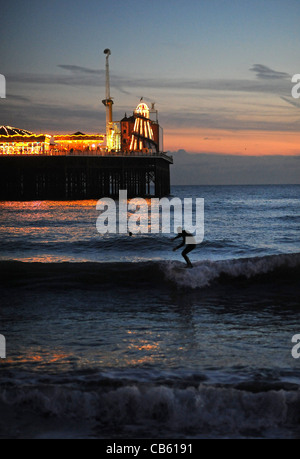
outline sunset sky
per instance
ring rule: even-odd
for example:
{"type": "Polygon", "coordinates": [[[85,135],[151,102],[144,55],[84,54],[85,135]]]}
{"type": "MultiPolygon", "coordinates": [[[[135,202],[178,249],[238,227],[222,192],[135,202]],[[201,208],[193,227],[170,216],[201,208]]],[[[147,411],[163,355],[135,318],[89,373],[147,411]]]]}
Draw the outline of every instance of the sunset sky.
{"type": "Polygon", "coordinates": [[[199,153],[241,155],[300,155],[300,99],[292,99],[292,76],[300,72],[299,48],[300,38],[300,0],[139,0],[108,0],[51,0],[12,0],[1,6],[0,74],[5,75],[7,83],[7,99],[0,99],[0,125],[10,125],[38,132],[55,133],[71,133],[79,130],[88,133],[105,133],[105,109],[101,102],[105,95],[105,48],[110,48],[111,94],[114,99],[114,119],[119,121],[126,113],[130,115],[142,96],[147,103],[156,102],[160,123],[164,129],[164,149],[173,152],[182,149],[190,153],[199,153]]]}

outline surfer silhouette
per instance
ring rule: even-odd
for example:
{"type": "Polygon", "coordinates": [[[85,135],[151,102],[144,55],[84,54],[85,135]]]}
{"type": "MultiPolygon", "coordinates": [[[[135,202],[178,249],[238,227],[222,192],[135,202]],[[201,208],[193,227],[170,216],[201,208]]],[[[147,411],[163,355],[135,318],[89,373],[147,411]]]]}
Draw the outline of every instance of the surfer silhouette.
{"type": "Polygon", "coordinates": [[[196,248],[196,241],[193,235],[179,227],[177,230],[178,235],[174,238],[171,240],[173,241],[179,238],[183,239],[182,243],[177,247],[176,247],[172,250],[175,251],[185,246],[186,244],[186,248],[183,250],[182,255],[186,262],[188,268],[193,268],[193,266],[188,256],[186,255],[196,248]],[[187,238],[189,238],[189,240],[187,243],[187,238]]]}

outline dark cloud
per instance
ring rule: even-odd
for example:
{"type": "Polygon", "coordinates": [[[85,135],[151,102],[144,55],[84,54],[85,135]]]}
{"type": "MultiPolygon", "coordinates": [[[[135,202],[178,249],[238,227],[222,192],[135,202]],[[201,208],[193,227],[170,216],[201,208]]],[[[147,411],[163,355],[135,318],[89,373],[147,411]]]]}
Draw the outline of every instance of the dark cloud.
{"type": "Polygon", "coordinates": [[[89,78],[81,73],[77,75],[76,74],[66,75],[41,75],[25,73],[21,73],[17,74],[7,74],[7,81],[11,83],[15,83],[37,85],[53,85],[88,86],[98,86],[102,83],[98,80],[94,76],[90,76],[89,78]]]}
{"type": "Polygon", "coordinates": [[[295,156],[246,156],[214,154],[190,154],[181,149],[177,152],[171,152],[174,158],[174,163],[171,167],[172,185],[238,185],[242,184],[249,185],[272,184],[300,184],[300,157],[295,156]]]}
{"type": "Polygon", "coordinates": [[[282,79],[290,79],[291,77],[288,73],[276,71],[264,65],[260,64],[254,64],[250,71],[255,72],[258,79],[270,79],[272,80],[277,79],[275,80],[282,79]]]}
{"type": "MultiPolygon", "coordinates": [[[[11,83],[37,85],[46,85],[51,86],[55,85],[72,86],[82,86],[98,88],[103,88],[106,82],[105,77],[105,71],[100,69],[92,69],[75,65],[71,65],[59,64],[57,67],[67,71],[70,74],[47,74],[41,75],[25,73],[11,74],[7,74],[7,80],[11,83]]],[[[128,80],[112,75],[111,78],[111,85],[116,89],[125,94],[131,94],[123,88],[124,85],[135,87],[135,85],[131,85],[131,79],[130,81],[130,85],[128,80]]]]}
{"type": "MultiPolygon", "coordinates": [[[[176,110],[165,107],[159,112],[159,120],[164,129],[217,129],[233,131],[245,130],[249,131],[290,132],[299,132],[299,120],[290,118],[288,114],[288,108],[276,107],[277,114],[275,118],[273,104],[267,110],[265,106],[260,115],[258,106],[254,113],[249,112],[245,118],[245,107],[219,109],[216,101],[210,105],[199,104],[199,108],[180,110],[176,110]]],[[[55,103],[51,100],[41,103],[38,98],[32,99],[16,95],[9,95],[1,104],[0,124],[11,124],[29,128],[26,124],[30,121],[32,131],[35,125],[39,126],[42,124],[43,129],[68,130],[73,126],[80,124],[94,128],[105,130],[105,111],[100,96],[97,104],[69,102],[64,105],[63,102],[55,103]]],[[[114,120],[121,119],[131,107],[115,104],[114,120]]],[[[144,97],[145,100],[151,102],[150,99],[144,97]]],[[[287,98],[286,102],[291,103],[287,98]]],[[[142,90],[139,96],[143,94],[142,90]]]]}
{"type": "MultiPolygon", "coordinates": [[[[165,128],[195,128],[222,129],[234,131],[243,130],[260,130],[293,132],[299,129],[298,122],[291,119],[283,105],[275,107],[275,103],[269,107],[261,101],[260,107],[256,102],[254,113],[246,103],[237,105],[231,103],[227,108],[224,103],[221,110],[217,97],[225,97],[232,98],[235,94],[243,93],[253,94],[257,93],[272,94],[290,105],[298,106],[291,97],[291,82],[286,73],[275,71],[261,64],[254,64],[251,70],[256,72],[257,79],[249,80],[231,80],[227,79],[211,80],[199,80],[156,78],[132,78],[111,74],[111,81],[112,91],[117,90],[125,94],[134,93],[136,97],[146,96],[152,88],[157,95],[161,89],[166,97],[174,97],[193,94],[194,100],[198,97],[199,104],[192,108],[188,105],[175,110],[167,106],[160,112],[160,123],[165,128]],[[203,100],[200,93],[205,90],[211,92],[209,102],[203,100]]],[[[99,109],[91,110],[89,106],[77,108],[76,103],[70,105],[66,103],[67,107],[56,107],[50,102],[49,106],[39,104],[35,95],[35,102],[24,96],[17,96],[18,91],[23,92],[26,85],[39,86],[50,86],[57,85],[74,87],[79,86],[95,88],[104,94],[105,80],[105,70],[67,64],[61,64],[57,66],[63,73],[50,75],[22,74],[7,75],[7,79],[16,95],[9,95],[6,101],[11,106],[1,111],[2,124],[7,124],[5,117],[11,118],[16,117],[18,125],[26,121],[25,107],[27,103],[28,116],[34,121],[34,115],[38,124],[42,120],[49,121],[49,128],[55,125],[68,129],[76,113],[84,115],[84,120],[103,119],[105,114],[99,97],[99,109]]],[[[128,108],[123,111],[117,103],[114,107],[115,119],[120,119],[128,108]]],[[[144,97],[146,101],[153,102],[149,98],[144,97]]]]}
{"type": "MultiPolygon", "coordinates": [[[[250,70],[255,72],[259,81],[243,79],[210,79],[202,80],[158,78],[145,78],[127,77],[111,74],[111,86],[127,94],[129,93],[124,89],[149,88],[173,90],[189,90],[196,91],[209,90],[213,91],[259,93],[273,93],[286,95],[290,88],[290,82],[285,81],[289,75],[282,72],[277,72],[261,64],[255,64],[250,70]]],[[[101,87],[105,87],[105,71],[100,69],[93,69],[75,65],[61,64],[57,66],[64,70],[68,71],[69,75],[59,75],[15,74],[7,75],[7,80],[16,83],[31,84],[54,85],[68,85],[101,87]]]]}
{"type": "Polygon", "coordinates": [[[17,102],[23,102],[25,103],[30,102],[30,98],[29,98],[25,96],[14,94],[7,94],[6,98],[8,101],[17,102]]]}
{"type": "Polygon", "coordinates": [[[91,74],[96,75],[105,75],[105,71],[103,70],[90,69],[85,67],[74,65],[67,65],[60,64],[58,67],[72,72],[73,73],[91,74]]]}
{"type": "MultiPolygon", "coordinates": [[[[73,75],[71,82],[69,79],[66,81],[70,81],[70,84],[74,84],[98,87],[100,86],[104,86],[106,82],[106,71],[101,69],[93,69],[85,67],[74,65],[69,65],[59,64],[58,67],[71,72],[73,75]]],[[[122,79],[115,76],[111,74],[111,83],[113,87],[117,89],[121,92],[125,94],[131,94],[125,90],[122,86],[122,79]]]]}
{"type": "Polygon", "coordinates": [[[243,108],[222,111],[215,106],[209,111],[201,111],[201,106],[198,111],[190,112],[163,111],[159,117],[161,124],[166,129],[171,129],[175,127],[183,129],[197,128],[200,129],[217,129],[233,131],[238,131],[245,130],[249,131],[292,132],[298,132],[299,128],[299,120],[295,119],[291,120],[290,116],[283,116],[284,112],[289,109],[281,108],[277,110],[277,116],[274,118],[274,108],[270,107],[268,111],[264,110],[264,114],[259,114],[259,107],[255,115],[249,114],[245,116],[245,109],[243,108]]]}

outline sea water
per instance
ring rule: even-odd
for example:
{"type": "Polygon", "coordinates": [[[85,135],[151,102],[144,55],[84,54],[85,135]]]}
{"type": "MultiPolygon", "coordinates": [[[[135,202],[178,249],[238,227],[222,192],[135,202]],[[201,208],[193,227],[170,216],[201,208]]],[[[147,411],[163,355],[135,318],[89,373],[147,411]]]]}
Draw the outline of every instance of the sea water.
{"type": "Polygon", "coordinates": [[[300,360],[293,350],[293,336],[300,333],[299,309],[300,305],[300,231],[299,186],[202,186],[196,187],[172,187],[172,195],[181,198],[205,198],[205,239],[190,255],[194,268],[185,270],[181,251],[172,251],[181,241],[171,241],[175,234],[98,234],[96,224],[98,214],[95,201],[49,202],[0,202],[0,333],[6,341],[6,359],[0,359],[0,438],[13,438],[294,438],[299,436],[300,378],[300,360]]]}

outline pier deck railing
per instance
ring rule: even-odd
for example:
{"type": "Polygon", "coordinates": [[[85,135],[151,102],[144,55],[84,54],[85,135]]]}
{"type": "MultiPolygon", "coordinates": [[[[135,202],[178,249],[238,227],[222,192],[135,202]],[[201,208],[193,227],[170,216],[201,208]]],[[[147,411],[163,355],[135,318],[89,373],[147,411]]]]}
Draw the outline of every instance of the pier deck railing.
{"type": "Polygon", "coordinates": [[[81,156],[88,157],[86,156],[95,157],[150,157],[163,158],[172,163],[173,163],[173,157],[165,152],[142,152],[138,151],[124,152],[118,151],[114,152],[100,151],[81,151],[79,150],[71,152],[69,151],[59,151],[53,150],[48,152],[42,153],[33,153],[11,154],[5,154],[0,151],[0,156],[6,156],[23,157],[28,156],[32,157],[41,156],[45,157],[46,156],[81,156]]]}

